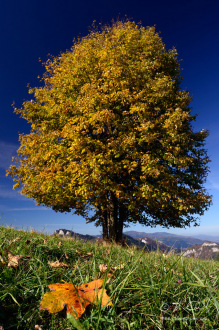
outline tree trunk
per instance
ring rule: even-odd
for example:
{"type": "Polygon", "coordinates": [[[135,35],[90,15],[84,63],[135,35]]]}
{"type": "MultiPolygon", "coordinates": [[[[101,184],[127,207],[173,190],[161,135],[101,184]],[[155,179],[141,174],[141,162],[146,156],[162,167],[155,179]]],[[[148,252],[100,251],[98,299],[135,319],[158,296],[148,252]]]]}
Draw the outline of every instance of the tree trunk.
{"type": "Polygon", "coordinates": [[[113,192],[110,192],[109,210],[108,219],[108,237],[110,241],[116,241],[116,236],[117,218],[117,200],[113,192]]]}
{"type": "Polygon", "coordinates": [[[103,240],[106,241],[107,241],[109,237],[108,236],[108,228],[107,213],[108,213],[107,210],[105,210],[103,216],[102,226],[103,228],[103,240]]]}
{"type": "Polygon", "coordinates": [[[125,208],[123,204],[121,202],[119,205],[119,216],[117,226],[117,234],[116,241],[118,242],[122,242],[123,236],[123,226],[125,219],[125,208]]]}
{"type": "Polygon", "coordinates": [[[103,240],[107,240],[111,242],[115,242],[118,243],[122,242],[123,225],[125,217],[124,208],[121,204],[120,206],[118,200],[112,191],[109,194],[109,198],[107,202],[108,204],[108,209],[104,213],[102,224],[103,228],[103,240]]]}

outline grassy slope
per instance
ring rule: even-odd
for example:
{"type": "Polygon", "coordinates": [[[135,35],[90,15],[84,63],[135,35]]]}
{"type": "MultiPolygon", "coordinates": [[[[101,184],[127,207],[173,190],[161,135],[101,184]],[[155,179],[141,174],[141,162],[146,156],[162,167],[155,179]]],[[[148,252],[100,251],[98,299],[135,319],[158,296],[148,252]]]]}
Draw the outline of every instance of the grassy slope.
{"type": "Polygon", "coordinates": [[[164,255],[158,252],[152,252],[148,253],[118,246],[99,246],[68,239],[63,239],[33,232],[18,231],[12,228],[0,227],[0,254],[5,263],[0,263],[0,325],[7,329],[34,329],[35,325],[40,325],[43,330],[58,329],[91,329],[218,329],[219,303],[218,275],[219,271],[219,262],[184,258],[174,255],[164,255]],[[105,276],[99,272],[99,264],[108,264],[111,268],[124,263],[124,268],[117,270],[110,282],[106,284],[107,292],[113,302],[113,307],[99,308],[95,305],[90,307],[81,317],[75,326],[66,317],[64,312],[49,314],[44,310],[39,310],[41,300],[44,293],[48,291],[47,285],[53,283],[68,282],[78,285],[105,276]],[[17,255],[28,255],[17,269],[7,266],[8,252],[17,255]],[[66,262],[70,268],[52,268],[48,265],[48,261],[57,261],[66,262]],[[92,252],[92,256],[86,256],[87,252],[92,252]]]}

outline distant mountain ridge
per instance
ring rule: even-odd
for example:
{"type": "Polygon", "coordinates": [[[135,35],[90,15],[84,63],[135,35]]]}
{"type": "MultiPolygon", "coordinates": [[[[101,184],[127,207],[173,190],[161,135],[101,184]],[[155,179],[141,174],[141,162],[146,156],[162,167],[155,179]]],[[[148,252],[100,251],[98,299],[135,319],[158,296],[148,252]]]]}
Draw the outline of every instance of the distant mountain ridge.
{"type": "Polygon", "coordinates": [[[219,235],[217,236],[208,235],[204,234],[199,234],[195,235],[188,236],[191,237],[196,238],[202,240],[213,242],[219,243],[219,235]]]}
{"type": "MultiPolygon", "coordinates": [[[[150,238],[140,239],[135,239],[132,237],[125,234],[123,236],[124,242],[123,240],[124,245],[133,246],[143,249],[146,251],[157,251],[157,248],[158,249],[163,252],[168,252],[172,250],[172,248],[160,242],[158,242],[150,238]]],[[[86,241],[101,242],[102,238],[100,235],[94,236],[89,235],[85,235],[73,232],[73,231],[65,229],[59,229],[54,232],[55,235],[58,235],[64,237],[75,238],[80,239],[86,241]]]]}
{"type": "Polygon", "coordinates": [[[189,236],[177,235],[169,233],[163,232],[148,233],[144,232],[131,231],[127,231],[123,234],[133,237],[135,239],[139,239],[150,238],[161,243],[165,244],[170,247],[177,249],[186,249],[194,245],[200,245],[207,241],[206,237],[205,235],[205,239],[200,239],[193,237],[189,236]]]}
{"type": "MultiPolygon", "coordinates": [[[[124,246],[128,246],[142,249],[148,252],[158,250],[166,253],[171,252],[181,254],[185,257],[189,257],[209,259],[219,259],[219,244],[215,242],[204,241],[194,238],[186,236],[171,234],[164,232],[150,233],[132,231],[124,232],[123,239],[124,237],[124,246]],[[163,241],[167,241],[170,245],[163,243],[163,241]],[[148,237],[149,236],[155,237],[155,239],[148,237]],[[193,242],[199,242],[194,244],[193,242]],[[183,246],[187,245],[187,247],[183,246]]],[[[87,241],[96,242],[101,244],[103,240],[100,234],[95,236],[79,234],[67,229],[58,229],[53,233],[63,237],[76,238],[80,240],[87,241]]]]}

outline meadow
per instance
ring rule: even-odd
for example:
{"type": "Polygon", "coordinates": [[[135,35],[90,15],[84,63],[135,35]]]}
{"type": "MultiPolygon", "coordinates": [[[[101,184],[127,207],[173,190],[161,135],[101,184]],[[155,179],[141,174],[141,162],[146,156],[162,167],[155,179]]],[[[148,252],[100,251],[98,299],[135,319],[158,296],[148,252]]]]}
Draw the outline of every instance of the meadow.
{"type": "Polygon", "coordinates": [[[128,247],[122,247],[118,245],[106,245],[46,235],[42,233],[17,230],[11,227],[0,226],[0,325],[4,330],[11,329],[36,329],[40,330],[73,329],[83,330],[88,329],[188,329],[218,329],[219,317],[219,260],[203,260],[188,258],[174,254],[164,254],[158,251],[154,252],[148,252],[128,247]],[[71,283],[77,286],[102,278],[106,291],[112,302],[112,306],[106,306],[101,308],[101,304],[90,304],[78,320],[66,314],[66,308],[59,312],[50,314],[47,310],[40,309],[40,305],[43,295],[50,290],[47,285],[57,283],[71,283]]]}

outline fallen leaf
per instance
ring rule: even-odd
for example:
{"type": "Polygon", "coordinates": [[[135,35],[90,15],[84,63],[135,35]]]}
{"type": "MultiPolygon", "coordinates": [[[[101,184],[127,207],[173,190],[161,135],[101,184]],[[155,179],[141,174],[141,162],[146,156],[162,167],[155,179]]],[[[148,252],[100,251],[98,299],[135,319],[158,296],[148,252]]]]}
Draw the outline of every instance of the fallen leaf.
{"type": "Polygon", "coordinates": [[[110,273],[111,271],[111,273],[116,271],[116,270],[124,268],[124,264],[118,265],[120,266],[112,267],[108,268],[108,265],[104,264],[100,264],[99,267],[100,271],[102,272],[106,272],[108,269],[110,273]]]}
{"type": "Polygon", "coordinates": [[[85,253],[85,254],[81,252],[76,250],[76,251],[79,255],[80,256],[83,258],[89,257],[93,256],[93,253],[91,252],[85,253]]]}
{"type": "MultiPolygon", "coordinates": [[[[116,267],[112,267],[108,268],[108,265],[104,264],[100,264],[99,267],[100,272],[104,273],[107,271],[108,271],[107,278],[108,276],[108,279],[106,283],[109,283],[111,279],[115,278],[115,276],[113,274],[116,270],[124,268],[124,264],[122,264],[116,267]]],[[[101,275],[99,272],[98,276],[102,276],[101,275]]]]}
{"type": "Polygon", "coordinates": [[[8,253],[8,267],[10,267],[17,268],[19,265],[19,261],[21,260],[22,256],[20,255],[13,255],[10,253],[8,253]]]}
{"type": "Polygon", "coordinates": [[[108,267],[106,264],[100,264],[99,266],[99,270],[102,272],[106,272],[106,271],[108,267]]]}
{"type": "Polygon", "coordinates": [[[58,260],[54,262],[52,262],[48,261],[48,263],[52,268],[56,268],[69,267],[66,263],[60,262],[58,260]]]}
{"type": "Polygon", "coordinates": [[[113,305],[109,297],[106,292],[106,289],[101,289],[103,284],[103,280],[99,279],[94,281],[80,285],[78,288],[74,285],[70,283],[61,284],[61,283],[47,285],[51,291],[44,294],[41,302],[40,309],[46,309],[50,313],[55,313],[63,310],[66,305],[68,314],[69,312],[73,317],[77,318],[81,316],[84,312],[87,306],[92,303],[97,304],[102,297],[101,307],[113,305]]]}
{"type": "Polygon", "coordinates": [[[65,251],[65,255],[64,253],[66,259],[70,259],[69,258],[66,252],[65,251]]]}
{"type": "Polygon", "coordinates": [[[119,269],[123,269],[124,268],[124,264],[120,264],[120,265],[115,267],[111,267],[112,270],[115,271],[119,269]]]}
{"type": "Polygon", "coordinates": [[[9,267],[18,268],[22,259],[26,258],[30,258],[30,256],[24,255],[13,255],[12,253],[8,252],[8,264],[7,266],[9,267]]]}
{"type": "Polygon", "coordinates": [[[0,261],[4,267],[5,263],[5,262],[1,255],[0,256],[0,261]]]}
{"type": "Polygon", "coordinates": [[[89,252],[83,255],[80,256],[83,258],[94,256],[92,255],[94,254],[89,252]]]}
{"type": "Polygon", "coordinates": [[[35,325],[35,330],[43,330],[39,325],[35,325]]]}

